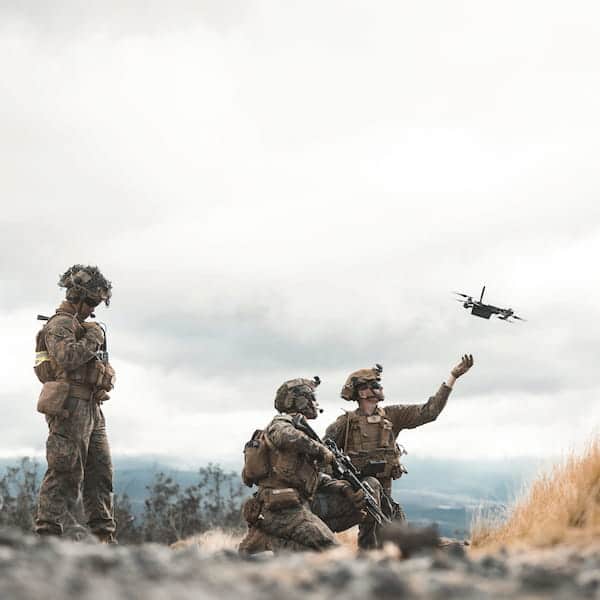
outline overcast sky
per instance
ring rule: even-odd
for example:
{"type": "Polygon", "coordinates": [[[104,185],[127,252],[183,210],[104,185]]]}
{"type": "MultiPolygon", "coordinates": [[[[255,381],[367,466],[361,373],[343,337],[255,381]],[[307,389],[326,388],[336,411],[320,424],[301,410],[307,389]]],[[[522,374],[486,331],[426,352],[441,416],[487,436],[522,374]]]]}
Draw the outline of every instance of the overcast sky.
{"type": "Polygon", "coordinates": [[[0,274],[1,390],[0,455],[43,454],[46,424],[35,408],[40,386],[32,372],[36,314],[52,312],[62,298],[57,279],[73,263],[97,264],[114,285],[112,306],[97,313],[109,326],[111,359],[119,381],[105,412],[114,454],[162,454],[180,462],[239,459],[244,441],[273,414],[273,396],[281,381],[300,376],[321,376],[319,431],[351,405],[338,397],[348,372],[382,362],[387,403],[424,403],[464,352],[473,352],[477,364],[457,385],[437,422],[400,435],[411,455],[488,458],[558,454],[587,440],[600,422],[597,344],[600,337],[599,235],[600,83],[600,10],[595,2],[290,2],[198,0],[73,2],[4,1],[0,5],[0,274]],[[529,321],[514,324],[476,319],[451,299],[451,289],[477,294],[486,283],[488,301],[512,307],[529,321]]]}

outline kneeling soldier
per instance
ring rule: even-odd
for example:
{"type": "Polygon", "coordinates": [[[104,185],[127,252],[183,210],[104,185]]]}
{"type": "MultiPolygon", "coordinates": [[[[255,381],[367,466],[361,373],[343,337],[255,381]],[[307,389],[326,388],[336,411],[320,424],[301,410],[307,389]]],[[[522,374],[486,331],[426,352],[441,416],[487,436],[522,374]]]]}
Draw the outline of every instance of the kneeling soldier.
{"type": "Polygon", "coordinates": [[[317,403],[314,391],[320,382],[318,378],[311,380],[299,378],[285,382],[276,392],[275,407],[280,413],[270,423],[265,430],[257,430],[244,449],[245,464],[242,476],[247,485],[257,484],[259,490],[244,503],[243,514],[248,526],[248,531],[239,548],[241,554],[250,554],[268,550],[311,550],[315,551],[327,549],[337,544],[333,532],[310,510],[310,504],[319,483],[319,465],[332,463],[333,456],[329,449],[309,437],[294,425],[300,420],[317,418],[317,403]]]}

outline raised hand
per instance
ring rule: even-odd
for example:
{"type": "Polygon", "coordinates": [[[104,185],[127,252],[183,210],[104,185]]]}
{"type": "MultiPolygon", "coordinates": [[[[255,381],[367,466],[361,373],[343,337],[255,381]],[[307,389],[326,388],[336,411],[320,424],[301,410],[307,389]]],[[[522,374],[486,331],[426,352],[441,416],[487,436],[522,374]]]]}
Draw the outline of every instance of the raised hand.
{"type": "Polygon", "coordinates": [[[462,358],[460,363],[455,366],[451,371],[452,376],[456,379],[463,375],[473,366],[474,362],[473,358],[471,354],[465,354],[462,358]]]}

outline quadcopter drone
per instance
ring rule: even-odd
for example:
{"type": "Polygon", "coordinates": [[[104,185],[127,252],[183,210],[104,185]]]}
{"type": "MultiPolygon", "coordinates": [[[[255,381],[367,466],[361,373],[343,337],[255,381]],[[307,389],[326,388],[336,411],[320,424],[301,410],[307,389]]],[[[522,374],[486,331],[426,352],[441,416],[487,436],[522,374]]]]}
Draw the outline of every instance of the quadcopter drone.
{"type": "Polygon", "coordinates": [[[485,286],[484,286],[479,300],[475,300],[469,295],[459,292],[453,292],[464,299],[458,299],[456,300],[462,303],[464,308],[471,309],[471,314],[488,320],[493,315],[497,315],[499,319],[509,322],[513,322],[515,320],[526,321],[526,320],[516,315],[512,308],[500,308],[493,305],[483,303],[483,297],[485,290],[485,286]]]}

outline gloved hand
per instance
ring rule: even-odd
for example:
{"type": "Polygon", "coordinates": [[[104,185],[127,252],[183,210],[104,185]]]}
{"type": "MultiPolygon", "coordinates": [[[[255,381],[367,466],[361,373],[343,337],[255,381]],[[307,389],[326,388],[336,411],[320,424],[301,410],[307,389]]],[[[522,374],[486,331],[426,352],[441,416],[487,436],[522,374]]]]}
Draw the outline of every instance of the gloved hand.
{"type": "Polygon", "coordinates": [[[452,377],[458,378],[463,375],[472,367],[474,363],[472,355],[466,353],[462,358],[460,363],[454,367],[451,371],[452,377]]]}
{"type": "Polygon", "coordinates": [[[102,403],[107,401],[110,399],[110,395],[104,390],[101,389],[96,392],[94,396],[94,400],[98,403],[102,403]]]}
{"type": "Polygon", "coordinates": [[[354,491],[350,487],[350,493],[348,497],[352,502],[357,509],[362,512],[365,506],[365,493],[361,489],[354,491]]]}
{"type": "Polygon", "coordinates": [[[318,460],[324,465],[329,465],[334,463],[335,461],[335,457],[333,453],[327,448],[324,446],[320,449],[321,454],[318,460]]]}

